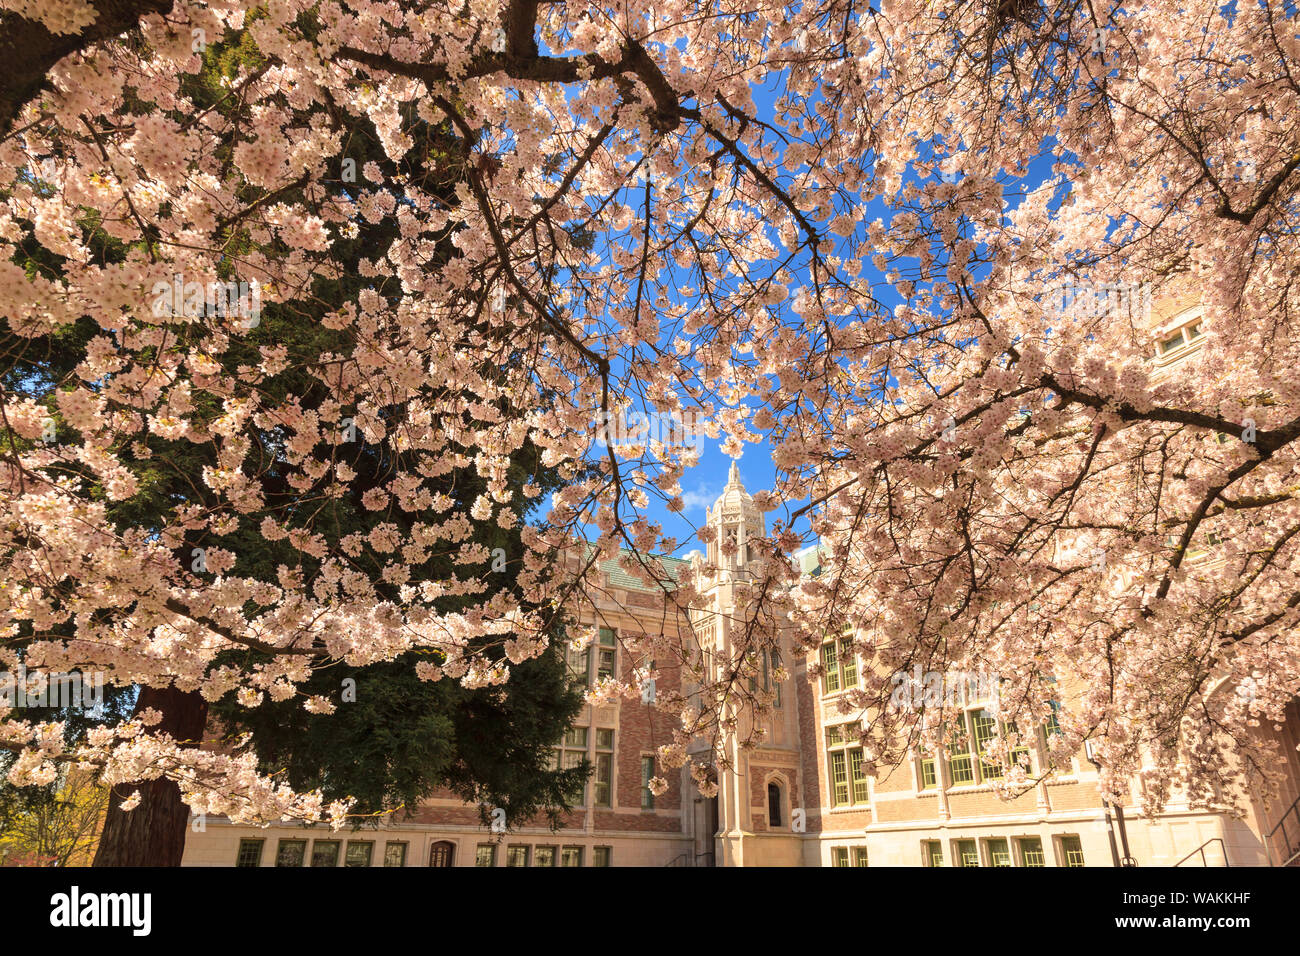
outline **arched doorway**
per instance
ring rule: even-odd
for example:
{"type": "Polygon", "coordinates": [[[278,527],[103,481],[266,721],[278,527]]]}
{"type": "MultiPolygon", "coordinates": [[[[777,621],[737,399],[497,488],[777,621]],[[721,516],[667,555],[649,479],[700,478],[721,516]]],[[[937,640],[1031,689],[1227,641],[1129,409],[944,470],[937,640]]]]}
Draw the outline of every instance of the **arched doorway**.
{"type": "Polygon", "coordinates": [[[431,867],[450,867],[454,865],[454,857],[455,847],[453,843],[446,841],[435,842],[431,847],[429,865],[431,867]]]}

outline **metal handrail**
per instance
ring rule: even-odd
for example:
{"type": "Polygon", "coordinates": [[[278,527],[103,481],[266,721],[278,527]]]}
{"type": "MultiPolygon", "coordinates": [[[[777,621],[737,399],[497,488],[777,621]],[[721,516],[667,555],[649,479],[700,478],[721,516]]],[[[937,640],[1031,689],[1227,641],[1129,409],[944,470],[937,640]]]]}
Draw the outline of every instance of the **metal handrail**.
{"type": "Polygon", "coordinates": [[[704,866],[709,867],[714,866],[715,852],[702,852],[694,853],[687,851],[678,855],[663,866],[668,867],[697,867],[704,866]],[[708,862],[700,862],[703,860],[708,862]]]}
{"type": "MultiPolygon", "coordinates": [[[[1297,797],[1266,836],[1264,842],[1270,866],[1287,865],[1295,860],[1297,853],[1300,853],[1300,842],[1292,843],[1285,825],[1289,816],[1294,813],[1297,818],[1297,822],[1300,823],[1300,797],[1297,797]],[[1287,858],[1280,864],[1274,863],[1271,843],[1275,834],[1281,828],[1284,847],[1284,854],[1287,858]]],[[[1300,827],[1298,827],[1296,836],[1300,836],[1300,827]]]]}
{"type": "Polygon", "coordinates": [[[1205,847],[1212,843],[1220,843],[1224,867],[1230,867],[1226,850],[1226,845],[1221,837],[1215,837],[1206,841],[1172,866],[1176,867],[1180,866],[1193,856],[1199,854],[1201,858],[1201,863],[1204,868],[1209,866],[1205,856],[1205,847]]]}

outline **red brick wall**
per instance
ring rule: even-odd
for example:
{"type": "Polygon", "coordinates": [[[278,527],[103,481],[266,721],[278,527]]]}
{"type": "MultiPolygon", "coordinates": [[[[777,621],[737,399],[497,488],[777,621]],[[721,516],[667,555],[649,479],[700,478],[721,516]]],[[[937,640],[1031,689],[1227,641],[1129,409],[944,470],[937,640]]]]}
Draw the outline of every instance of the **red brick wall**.
{"type": "Polygon", "coordinates": [[[792,807],[805,809],[807,832],[819,832],[823,829],[819,807],[825,805],[824,758],[820,748],[821,737],[819,700],[816,689],[808,678],[805,662],[799,659],[792,669],[791,681],[797,706],[800,759],[799,804],[792,801],[792,807]]]}
{"type": "MultiPolygon", "coordinates": [[[[682,829],[680,814],[682,799],[678,770],[665,770],[658,762],[657,748],[672,741],[673,719],[638,699],[618,701],[615,705],[617,716],[613,722],[615,751],[614,808],[592,808],[592,824],[595,829],[632,832],[680,833],[682,829]],[[644,754],[656,757],[655,773],[668,781],[668,790],[655,798],[654,810],[641,810],[641,759],[644,754]]],[[[415,819],[418,823],[478,826],[481,821],[477,808],[469,805],[443,806],[425,804],[416,811],[415,819]]],[[[680,685],[680,667],[668,662],[658,662],[657,690],[676,690],[680,685]]],[[[635,663],[625,648],[619,648],[620,678],[630,682],[635,663]]],[[[581,829],[587,823],[585,810],[578,809],[563,816],[563,828],[581,829]]],[[[511,828],[548,826],[544,815],[525,821],[507,821],[511,828]]],[[[594,735],[596,728],[611,726],[606,719],[592,722],[590,734],[594,735]]],[[[451,791],[441,790],[434,796],[443,799],[458,799],[451,791]]],[[[593,779],[588,782],[588,798],[594,798],[593,779]]]]}

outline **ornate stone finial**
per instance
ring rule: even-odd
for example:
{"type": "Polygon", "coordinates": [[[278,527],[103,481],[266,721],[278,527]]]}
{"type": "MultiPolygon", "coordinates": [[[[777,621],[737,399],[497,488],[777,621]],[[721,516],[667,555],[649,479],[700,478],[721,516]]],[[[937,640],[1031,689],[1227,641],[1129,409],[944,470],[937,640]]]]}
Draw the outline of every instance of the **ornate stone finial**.
{"type": "Polygon", "coordinates": [[[728,482],[728,486],[740,486],[741,484],[737,461],[733,459],[730,466],[728,482]]]}

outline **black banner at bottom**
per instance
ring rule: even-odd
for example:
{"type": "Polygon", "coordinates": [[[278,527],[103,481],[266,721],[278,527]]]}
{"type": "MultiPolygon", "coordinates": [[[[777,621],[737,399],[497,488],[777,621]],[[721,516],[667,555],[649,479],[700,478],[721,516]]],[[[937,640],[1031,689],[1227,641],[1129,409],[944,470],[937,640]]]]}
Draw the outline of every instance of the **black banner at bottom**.
{"type": "Polygon", "coordinates": [[[243,945],[259,937],[336,945],[374,941],[377,934],[401,926],[486,935],[494,946],[536,945],[539,932],[550,935],[572,905],[585,935],[603,928],[627,932],[630,919],[644,928],[645,939],[678,937],[682,933],[716,934],[724,920],[728,940],[769,937],[772,918],[815,923],[827,905],[865,911],[873,922],[905,932],[934,926],[936,918],[948,918],[953,892],[974,906],[973,918],[984,919],[978,900],[995,902],[1002,919],[1012,915],[1017,934],[1037,928],[1087,938],[1103,933],[1121,936],[1195,933],[1224,943],[1263,930],[1276,933],[1294,924],[1300,868],[1276,869],[982,869],[977,873],[946,869],[833,868],[817,871],[787,869],[627,868],[408,868],[392,869],[68,869],[4,868],[0,875],[11,928],[29,945],[51,937],[102,938],[128,948],[202,941],[206,945],[243,945]]]}

